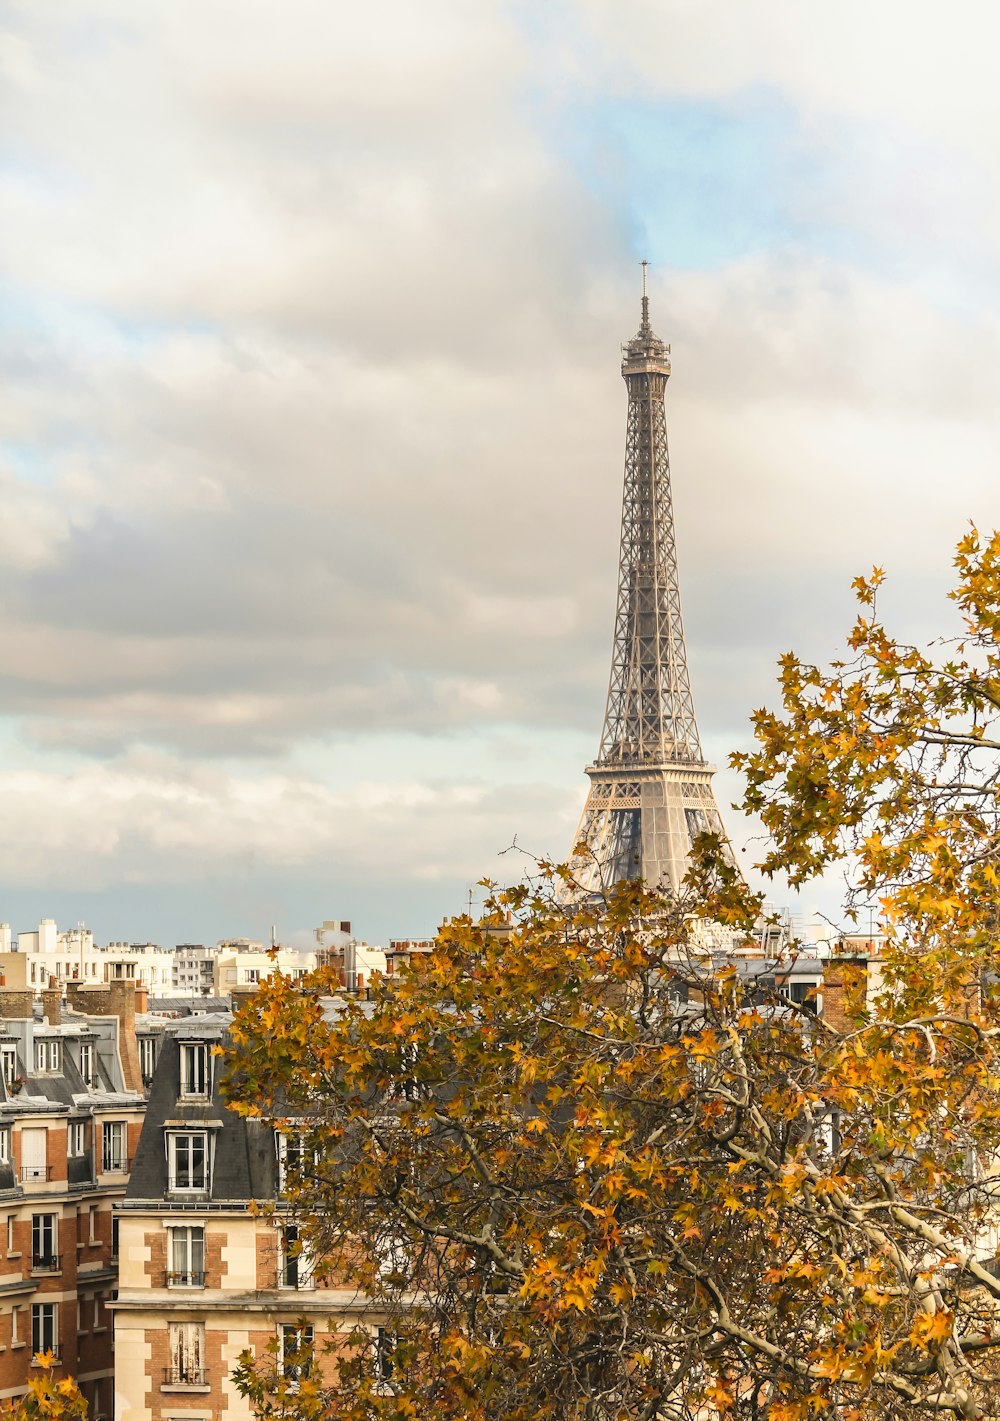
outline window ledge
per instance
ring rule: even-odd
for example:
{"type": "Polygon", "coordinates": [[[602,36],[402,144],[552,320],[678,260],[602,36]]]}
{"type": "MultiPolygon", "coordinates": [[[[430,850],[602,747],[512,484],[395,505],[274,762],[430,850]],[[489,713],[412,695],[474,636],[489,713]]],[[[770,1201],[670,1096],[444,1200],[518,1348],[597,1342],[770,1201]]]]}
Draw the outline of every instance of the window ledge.
{"type": "Polygon", "coordinates": [[[27,1345],[27,1343],[23,1341],[17,1341],[10,1344],[11,1350],[17,1350],[25,1348],[27,1345]]]}
{"type": "Polygon", "coordinates": [[[108,1326],[101,1326],[93,1328],[93,1335],[96,1336],[108,1333],[108,1326]]]}
{"type": "Polygon", "coordinates": [[[179,1383],[166,1383],[162,1384],[160,1390],[165,1393],[186,1393],[209,1394],[212,1387],[208,1384],[179,1383]]]}
{"type": "Polygon", "coordinates": [[[6,1256],[9,1259],[18,1259],[22,1257],[22,1253],[18,1251],[19,1252],[8,1252],[6,1256]]]}
{"type": "Polygon", "coordinates": [[[101,1247],[101,1240],[98,1239],[88,1240],[87,1247],[92,1248],[101,1247]]]}

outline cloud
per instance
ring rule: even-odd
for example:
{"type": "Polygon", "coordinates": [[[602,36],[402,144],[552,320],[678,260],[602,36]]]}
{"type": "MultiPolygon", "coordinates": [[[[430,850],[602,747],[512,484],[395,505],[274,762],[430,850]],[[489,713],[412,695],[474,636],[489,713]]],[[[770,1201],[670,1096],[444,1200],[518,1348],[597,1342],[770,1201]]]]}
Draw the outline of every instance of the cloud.
{"type": "Polygon", "coordinates": [[[522,783],[509,786],[501,803],[493,786],[472,782],[429,784],[420,780],[364,780],[337,792],[303,775],[272,773],[251,778],[135,751],[117,764],[90,764],[63,776],[32,768],[0,773],[0,792],[6,809],[0,832],[1,889],[50,884],[53,863],[59,864],[59,888],[91,892],[123,883],[188,882],[194,894],[218,876],[238,881],[256,874],[321,874],[333,864],[356,880],[382,881],[389,864],[396,883],[478,878],[515,836],[510,824],[527,814],[550,816],[570,835],[573,807],[545,786],[522,783]]]}
{"type": "Polygon", "coordinates": [[[515,5],[391,1],[376,17],[319,3],[90,0],[79,16],[43,1],[11,11],[1,40],[7,161],[0,175],[0,368],[7,396],[0,414],[0,686],[22,842],[10,845],[10,874],[32,882],[205,881],[255,857],[316,877],[326,857],[428,884],[454,859],[471,873],[518,829],[544,851],[568,844],[603,706],[613,614],[625,404],[616,348],[638,323],[635,257],[653,242],[654,322],[675,351],[668,405],[685,614],[699,716],[716,758],[746,734],[746,709],[768,697],[778,650],[829,655],[851,618],[848,578],[877,560],[895,567],[901,618],[915,633],[927,626],[966,516],[995,521],[998,230],[991,192],[998,100],[984,42],[975,53],[921,6],[843,7],[828,15],[771,0],[721,12],[684,3],[573,3],[530,13],[515,5]],[[744,200],[762,172],[767,188],[758,207],[744,200]],[[510,766],[544,744],[529,773],[510,766]]]}

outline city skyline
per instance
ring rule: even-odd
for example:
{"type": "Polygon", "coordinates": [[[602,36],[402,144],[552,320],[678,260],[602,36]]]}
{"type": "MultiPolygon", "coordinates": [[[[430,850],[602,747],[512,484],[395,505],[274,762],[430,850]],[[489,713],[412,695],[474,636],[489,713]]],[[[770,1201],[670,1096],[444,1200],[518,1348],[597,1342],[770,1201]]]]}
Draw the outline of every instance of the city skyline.
{"type": "Polygon", "coordinates": [[[907,635],[939,635],[953,546],[970,518],[993,528],[999,427],[991,384],[999,340],[1000,218],[993,191],[998,104],[988,57],[997,20],[976,6],[944,34],[927,6],[839,7],[834,15],[771,2],[741,6],[722,57],[711,14],[682,4],[567,4],[530,14],[516,4],[385,6],[377,23],[315,3],[134,6],[98,0],[81,20],[45,2],[12,9],[0,30],[5,116],[0,208],[5,394],[0,412],[1,559],[0,916],[16,929],[85,920],[101,940],[211,941],[228,934],[295,936],[340,915],[371,941],[430,931],[482,874],[517,875],[529,861],[505,847],[564,856],[580,812],[606,691],[616,566],[625,406],[617,349],[633,332],[641,257],[649,256],[657,332],[674,347],[668,411],[688,652],[703,746],[741,863],[753,861],[753,830],[727,808],[739,790],[725,757],[747,742],[749,710],[773,696],[775,658],[790,646],[815,661],[835,655],[854,615],[849,581],[876,561],[887,566],[886,612],[907,635]]]}

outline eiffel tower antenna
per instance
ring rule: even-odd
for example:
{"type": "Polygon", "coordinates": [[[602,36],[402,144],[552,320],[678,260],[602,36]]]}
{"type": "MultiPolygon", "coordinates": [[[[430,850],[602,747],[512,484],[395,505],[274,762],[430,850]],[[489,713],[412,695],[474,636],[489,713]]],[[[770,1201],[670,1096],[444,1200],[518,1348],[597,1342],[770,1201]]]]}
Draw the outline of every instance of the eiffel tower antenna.
{"type": "Polygon", "coordinates": [[[586,893],[622,880],[642,878],[648,885],[676,893],[684,877],[692,838],[705,829],[725,835],[712,788],[713,767],[704,761],[695,715],[681,614],[664,402],[666,383],[671,373],[670,348],[653,333],[649,319],[648,262],[644,260],[640,331],[623,348],[622,373],[628,392],[628,406],[618,592],[609,689],[598,755],[587,771],[591,785],[575,843],[587,849],[573,858],[574,878],[586,893]]]}

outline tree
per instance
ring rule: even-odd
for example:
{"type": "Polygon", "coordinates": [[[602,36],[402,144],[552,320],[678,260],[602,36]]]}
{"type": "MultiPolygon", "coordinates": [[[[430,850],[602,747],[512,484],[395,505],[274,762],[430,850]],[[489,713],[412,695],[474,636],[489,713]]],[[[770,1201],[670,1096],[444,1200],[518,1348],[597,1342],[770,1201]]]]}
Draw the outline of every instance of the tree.
{"type": "Polygon", "coordinates": [[[26,1393],[20,1396],[6,1399],[0,1407],[0,1421],[86,1421],[87,1413],[86,1401],[72,1378],[54,1379],[51,1370],[55,1360],[51,1352],[37,1355],[39,1371],[29,1379],[26,1393]]]}
{"type": "Polygon", "coordinates": [[[760,813],[772,837],[764,866],[800,884],[839,862],[854,893],[879,899],[889,933],[878,979],[850,982],[844,1027],[776,994],[748,993],[734,951],[718,951],[720,931],[735,945],[752,933],[760,909],[710,835],[697,842],[684,894],[670,902],[633,883],[568,906],[558,889],[569,871],[545,864],[533,882],[491,896],[480,922],[461,917],[441,927],[434,951],[395,981],[375,980],[370,999],[330,1010],[337,983],[328,970],[303,984],[272,977],[235,1018],[227,1081],[234,1107],[302,1130],[303,1147],[287,1198],[322,1276],[356,1288],[368,1313],[308,1388],[289,1389],[247,1360],[240,1381],[258,1405],[297,1415],[470,1418],[768,1418],[772,1420],[1000,1415],[993,1174],[1000,1137],[997,736],[1000,701],[1000,536],[982,545],[974,532],[959,545],[957,599],[967,630],[941,660],[891,639],[875,614],[880,571],[855,583],[862,612],[850,638],[851,658],[823,672],[788,655],[781,662],[782,711],[754,714],[757,750],[734,758],[747,777],[746,807],[760,813]]]}

